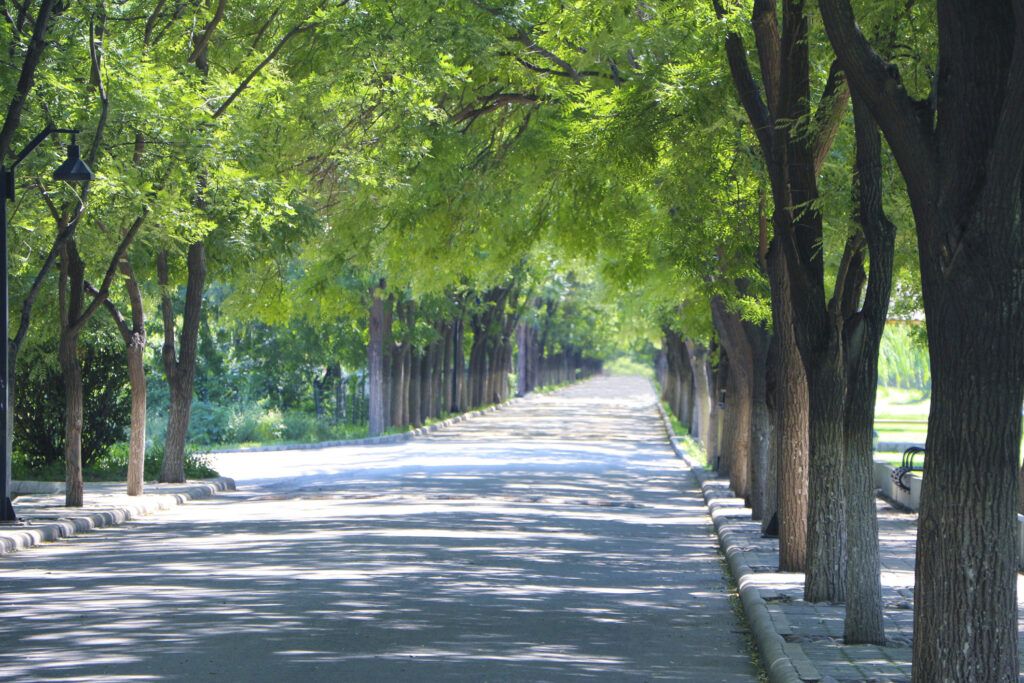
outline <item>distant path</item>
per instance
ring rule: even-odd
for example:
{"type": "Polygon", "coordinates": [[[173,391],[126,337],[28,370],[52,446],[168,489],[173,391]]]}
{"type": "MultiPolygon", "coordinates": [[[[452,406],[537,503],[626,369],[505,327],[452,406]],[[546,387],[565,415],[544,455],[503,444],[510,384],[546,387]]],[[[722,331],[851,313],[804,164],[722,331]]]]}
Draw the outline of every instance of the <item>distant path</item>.
{"type": "Polygon", "coordinates": [[[1,558],[0,680],[151,681],[564,681],[755,681],[742,630],[734,617],[715,540],[693,477],[667,447],[648,382],[633,378],[599,378],[550,395],[538,396],[405,444],[220,456],[216,467],[237,479],[241,490],[121,527],[1,558]]]}

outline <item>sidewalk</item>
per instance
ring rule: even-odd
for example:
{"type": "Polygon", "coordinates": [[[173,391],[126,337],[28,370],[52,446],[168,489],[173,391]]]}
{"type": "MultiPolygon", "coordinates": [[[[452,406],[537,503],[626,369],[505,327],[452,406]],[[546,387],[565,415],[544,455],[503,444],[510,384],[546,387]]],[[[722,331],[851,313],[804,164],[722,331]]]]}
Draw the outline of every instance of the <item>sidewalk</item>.
{"type": "Polygon", "coordinates": [[[133,519],[195,500],[209,497],[218,492],[235,490],[233,479],[221,477],[207,480],[192,481],[181,484],[147,484],[143,496],[127,496],[124,483],[86,483],[85,504],[82,508],[64,508],[63,485],[46,482],[16,482],[15,491],[39,491],[26,495],[21,495],[14,499],[15,511],[21,521],[16,524],[0,524],[0,555],[97,528],[117,525],[133,519]]]}
{"type": "MultiPolygon", "coordinates": [[[[911,678],[914,566],[918,514],[896,509],[882,499],[877,499],[884,622],[887,639],[887,646],[845,645],[843,641],[844,605],[806,603],[803,599],[803,574],[778,572],[778,539],[761,537],[760,522],[751,520],[751,511],[732,493],[727,479],[720,479],[691,460],[676,446],[676,453],[689,464],[700,482],[724,552],[739,588],[744,609],[770,680],[776,682],[820,681],[830,683],[854,681],[909,683],[911,678]]],[[[1018,606],[1024,593],[1020,574],[1018,580],[1018,606]]],[[[1020,637],[1020,651],[1024,654],[1024,638],[1020,637]]],[[[1023,612],[1018,622],[1024,627],[1023,612]]]]}

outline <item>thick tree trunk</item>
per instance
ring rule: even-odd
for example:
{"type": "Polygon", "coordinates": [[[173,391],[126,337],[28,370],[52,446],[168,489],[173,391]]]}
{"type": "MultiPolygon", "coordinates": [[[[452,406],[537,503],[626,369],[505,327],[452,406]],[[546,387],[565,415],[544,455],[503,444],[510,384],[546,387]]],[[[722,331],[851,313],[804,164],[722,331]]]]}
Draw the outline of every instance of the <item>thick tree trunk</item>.
{"type": "Polygon", "coordinates": [[[77,351],[79,329],[76,324],[83,312],[85,287],[84,264],[80,257],[75,240],[71,239],[65,245],[62,251],[59,284],[60,332],[58,344],[58,356],[64,385],[65,403],[65,427],[66,507],[79,507],[83,506],[84,490],[81,444],[84,418],[84,393],[81,367],[77,351]]]}
{"type": "Polygon", "coordinates": [[[703,345],[687,339],[685,343],[694,377],[694,398],[693,415],[691,431],[694,436],[699,439],[707,450],[709,446],[711,403],[712,399],[707,350],[703,345]]]}
{"type": "Polygon", "coordinates": [[[730,483],[736,495],[749,503],[750,483],[751,420],[753,399],[753,353],[742,321],[738,314],[728,310],[721,297],[714,297],[711,303],[713,320],[729,361],[728,429],[725,436],[722,450],[729,463],[730,483]]]}
{"type": "MultiPolygon", "coordinates": [[[[762,326],[745,322],[743,326],[752,352],[750,456],[750,500],[753,520],[761,520],[765,518],[768,483],[769,457],[771,429],[767,400],[767,357],[771,334],[762,326]]],[[[776,512],[773,501],[772,513],[776,512]]]]}
{"type": "Polygon", "coordinates": [[[980,276],[975,283],[945,283],[941,297],[933,291],[929,319],[929,344],[932,363],[932,399],[926,447],[927,453],[919,517],[914,620],[914,680],[919,681],[1016,681],[1018,676],[1016,562],[1016,474],[1020,449],[1022,383],[1020,339],[1022,335],[1020,314],[1024,307],[1018,291],[1012,305],[978,305],[996,288],[1009,286],[980,276]]]}
{"type": "Polygon", "coordinates": [[[65,397],[65,450],[66,472],[66,507],[79,507],[83,506],[84,488],[82,466],[81,442],[83,425],[83,387],[81,369],[77,352],[77,335],[62,334],[59,347],[59,357],[64,385],[65,397]]]}
{"type": "Polygon", "coordinates": [[[767,255],[767,268],[771,289],[774,334],[773,340],[777,345],[776,383],[772,391],[772,431],[775,438],[772,446],[775,450],[780,571],[801,572],[805,570],[807,553],[809,428],[809,401],[806,377],[802,360],[798,351],[792,323],[792,311],[786,263],[780,249],[772,248],[767,255]]]}
{"type": "Polygon", "coordinates": [[[682,339],[677,336],[675,340],[675,351],[679,366],[679,374],[677,386],[677,404],[675,408],[677,419],[686,428],[688,432],[692,432],[692,418],[694,395],[693,387],[694,383],[694,374],[689,359],[688,353],[682,339]]]}
{"type": "Polygon", "coordinates": [[[466,401],[466,379],[464,345],[464,319],[460,317],[456,322],[453,340],[453,394],[450,412],[455,413],[464,412],[466,401]]]}
{"type": "Polygon", "coordinates": [[[161,304],[164,331],[163,362],[170,390],[169,414],[164,457],[159,482],[180,483],[185,481],[184,463],[186,442],[189,424],[197,356],[201,306],[206,273],[205,247],[201,241],[189,246],[187,257],[187,275],[186,294],[179,353],[175,353],[175,316],[169,288],[169,278],[166,252],[160,252],[157,259],[158,277],[162,289],[161,304]]]}
{"type": "Polygon", "coordinates": [[[454,361],[454,341],[455,337],[454,330],[455,325],[454,321],[445,322],[444,329],[442,352],[440,363],[442,378],[439,400],[439,416],[451,412],[452,408],[455,382],[454,361]]]}
{"type": "Polygon", "coordinates": [[[708,438],[706,444],[707,457],[709,466],[723,477],[729,477],[729,468],[727,460],[722,457],[721,446],[723,422],[725,405],[721,400],[723,389],[727,387],[728,358],[724,352],[719,352],[719,365],[711,373],[711,407],[708,438]]]}
{"type": "Polygon", "coordinates": [[[844,602],[846,594],[846,514],[844,478],[845,434],[845,372],[837,342],[825,352],[805,364],[808,380],[809,415],[808,430],[809,457],[808,480],[808,533],[805,598],[809,602],[844,602]]]}
{"type": "Polygon", "coordinates": [[[782,371],[780,353],[780,343],[777,336],[771,335],[768,348],[766,367],[765,405],[767,412],[768,426],[767,461],[765,475],[761,533],[767,537],[779,537],[779,491],[778,487],[780,443],[776,430],[776,422],[781,422],[781,410],[777,404],[781,397],[777,395],[782,389],[779,377],[782,371]]]}
{"type": "Polygon", "coordinates": [[[422,408],[422,371],[424,363],[423,355],[414,350],[410,350],[409,359],[408,387],[409,423],[413,428],[422,426],[421,412],[422,408]]]}
{"type": "Polygon", "coordinates": [[[530,350],[530,329],[526,322],[520,321],[517,326],[516,335],[517,342],[516,369],[517,382],[516,391],[516,396],[525,396],[529,391],[528,365],[530,350]]]}
{"type": "Polygon", "coordinates": [[[391,366],[390,427],[400,427],[405,424],[405,414],[403,409],[405,405],[405,367],[402,343],[394,343],[390,350],[391,366]]]}
{"type": "MultiPolygon", "coordinates": [[[[881,142],[875,122],[861,96],[855,94],[853,100],[856,141],[856,175],[859,198],[857,213],[870,253],[870,278],[861,313],[853,315],[847,314],[844,335],[848,381],[845,430],[846,434],[845,470],[846,474],[848,563],[847,606],[843,633],[847,643],[885,644],[883,619],[877,520],[873,468],[873,428],[877,382],[878,354],[889,306],[896,229],[883,212],[881,172],[881,142]]],[[[864,278],[863,259],[858,257],[851,272],[858,281],[864,278]]],[[[849,302],[860,298],[860,287],[855,287],[846,297],[849,302]]]]}
{"type": "MultiPolygon", "coordinates": [[[[385,369],[384,365],[385,315],[382,293],[371,291],[371,303],[369,317],[368,367],[369,377],[369,435],[373,437],[381,435],[385,429],[385,369]]],[[[378,286],[382,291],[385,286],[383,279],[378,286]]]]}

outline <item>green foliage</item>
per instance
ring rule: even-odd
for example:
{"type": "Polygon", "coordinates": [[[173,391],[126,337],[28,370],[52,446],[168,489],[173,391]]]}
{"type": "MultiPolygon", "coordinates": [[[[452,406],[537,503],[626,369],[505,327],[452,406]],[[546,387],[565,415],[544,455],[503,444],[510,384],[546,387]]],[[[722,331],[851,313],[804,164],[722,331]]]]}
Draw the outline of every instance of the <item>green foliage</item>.
{"type": "MultiPolygon", "coordinates": [[[[86,482],[117,482],[126,480],[128,467],[128,450],[126,444],[120,443],[112,446],[106,453],[93,459],[84,468],[83,477],[86,482]]],[[[12,464],[13,478],[22,480],[59,481],[64,480],[64,468],[62,463],[58,462],[41,463],[28,461],[22,454],[16,453],[12,464]]],[[[186,452],[185,463],[185,474],[188,479],[205,479],[219,476],[218,472],[212,469],[207,458],[190,450],[186,452]]],[[[149,481],[156,481],[159,475],[163,456],[163,448],[155,447],[147,451],[144,466],[144,480],[149,481]]]]}
{"type": "Polygon", "coordinates": [[[929,393],[931,385],[930,364],[923,326],[904,323],[887,324],[883,335],[879,354],[878,379],[880,386],[914,389],[929,393]]]}
{"type": "MultiPolygon", "coordinates": [[[[83,464],[87,466],[106,455],[113,445],[124,440],[130,417],[130,403],[122,344],[119,337],[107,327],[98,327],[83,334],[80,343],[84,398],[84,417],[82,443],[83,464]]],[[[61,372],[50,349],[34,344],[23,351],[20,359],[15,406],[16,429],[14,436],[14,448],[28,468],[36,468],[64,462],[64,384],[61,372]]]]}
{"type": "Polygon", "coordinates": [[[650,379],[654,379],[654,372],[652,364],[646,359],[642,362],[630,356],[622,355],[606,361],[603,366],[604,372],[612,375],[641,376],[650,379]]]}

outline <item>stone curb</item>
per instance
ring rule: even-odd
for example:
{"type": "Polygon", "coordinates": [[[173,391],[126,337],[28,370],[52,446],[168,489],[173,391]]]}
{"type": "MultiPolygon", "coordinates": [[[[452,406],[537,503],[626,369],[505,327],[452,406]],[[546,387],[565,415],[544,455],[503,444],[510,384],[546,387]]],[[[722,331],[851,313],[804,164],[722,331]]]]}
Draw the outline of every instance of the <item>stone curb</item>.
{"type": "Polygon", "coordinates": [[[743,609],[757,645],[762,662],[771,683],[797,683],[820,680],[820,676],[798,643],[787,643],[777,631],[767,607],[767,603],[754,583],[755,572],[751,568],[740,540],[728,527],[728,522],[741,504],[728,504],[717,499],[713,485],[707,483],[715,477],[699,464],[692,460],[680,446],[670,420],[658,400],[657,408],[669,437],[669,441],[677,457],[685,461],[696,477],[698,481],[731,573],[737,584],[743,609]]]}
{"type": "MultiPolygon", "coordinates": [[[[512,406],[533,395],[543,395],[562,388],[569,385],[563,385],[547,391],[534,391],[524,396],[516,396],[498,404],[460,414],[437,423],[400,433],[366,438],[286,445],[257,446],[235,449],[198,451],[202,454],[212,455],[257,452],[274,452],[296,450],[312,450],[324,448],[359,445],[380,445],[406,442],[416,437],[425,435],[464,421],[512,406]]],[[[569,383],[571,385],[586,380],[569,383]]]]}
{"type": "Polygon", "coordinates": [[[89,511],[60,508],[60,518],[46,517],[45,512],[28,511],[23,518],[24,524],[0,527],[0,556],[50,541],[54,541],[98,528],[120,525],[130,520],[192,501],[211,497],[218,492],[235,490],[235,480],[225,477],[191,482],[173,492],[146,494],[131,503],[114,505],[104,509],[89,511]]]}

